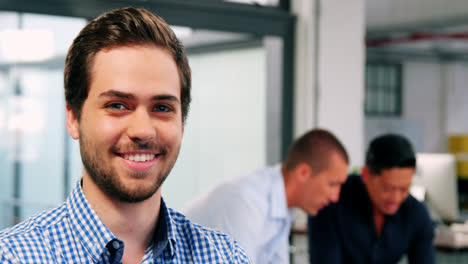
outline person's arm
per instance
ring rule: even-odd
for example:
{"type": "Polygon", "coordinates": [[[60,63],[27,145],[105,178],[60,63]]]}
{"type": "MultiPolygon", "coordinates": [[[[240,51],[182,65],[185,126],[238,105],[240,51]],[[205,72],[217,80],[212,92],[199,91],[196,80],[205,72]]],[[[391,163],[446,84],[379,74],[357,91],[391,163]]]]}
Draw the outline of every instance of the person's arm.
{"type": "Polygon", "coordinates": [[[246,252],[248,256],[252,261],[254,263],[260,263],[259,254],[259,244],[261,240],[261,233],[264,217],[261,212],[265,208],[258,208],[257,204],[249,199],[248,195],[244,193],[235,193],[232,198],[231,202],[225,203],[223,207],[219,208],[219,216],[217,219],[216,227],[225,232],[233,237],[246,252]]]}
{"type": "Polygon", "coordinates": [[[332,264],[339,264],[343,263],[341,245],[338,232],[338,228],[336,225],[337,220],[336,207],[336,203],[323,209],[317,216],[309,216],[308,221],[309,258],[311,264],[319,264],[323,263],[332,264]]]}
{"type": "Polygon", "coordinates": [[[435,250],[433,242],[434,236],[434,225],[426,209],[422,208],[423,209],[421,213],[418,218],[421,222],[417,224],[420,228],[416,232],[414,238],[412,239],[410,247],[408,253],[408,260],[409,264],[435,264],[435,250]]]}
{"type": "Polygon", "coordinates": [[[261,211],[265,208],[260,208],[254,200],[255,194],[249,195],[235,186],[227,185],[223,185],[188,205],[182,211],[188,218],[197,223],[211,228],[219,230],[233,237],[238,243],[241,248],[245,250],[247,256],[251,259],[253,263],[257,263],[257,255],[259,244],[260,231],[264,220],[261,211]]]}

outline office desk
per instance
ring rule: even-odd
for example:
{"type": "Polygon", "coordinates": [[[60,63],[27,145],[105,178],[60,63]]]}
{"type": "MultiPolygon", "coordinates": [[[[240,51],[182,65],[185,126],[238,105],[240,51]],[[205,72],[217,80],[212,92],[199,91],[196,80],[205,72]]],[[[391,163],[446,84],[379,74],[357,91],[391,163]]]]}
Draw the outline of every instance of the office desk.
{"type": "Polygon", "coordinates": [[[444,226],[438,226],[436,229],[434,242],[436,250],[436,263],[448,264],[463,263],[468,263],[468,235],[466,232],[456,231],[453,231],[458,229],[444,226]]]}
{"type": "Polygon", "coordinates": [[[468,248],[456,248],[436,247],[436,259],[435,263],[438,264],[453,264],[468,263],[468,248]]]}

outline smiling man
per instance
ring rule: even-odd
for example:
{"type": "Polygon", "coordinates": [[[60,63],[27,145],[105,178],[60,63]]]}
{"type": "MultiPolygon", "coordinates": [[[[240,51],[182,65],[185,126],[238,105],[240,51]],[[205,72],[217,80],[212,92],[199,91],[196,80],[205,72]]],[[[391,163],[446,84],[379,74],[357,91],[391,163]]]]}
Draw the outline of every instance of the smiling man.
{"type": "Polygon", "coordinates": [[[66,127],[71,137],[78,140],[84,169],[83,176],[68,199],[61,206],[33,217],[18,225],[0,232],[0,263],[243,263],[250,262],[237,243],[227,235],[193,224],[182,215],[168,208],[161,197],[161,186],[176,161],[179,152],[190,101],[190,70],[184,49],[167,24],[159,17],[143,9],[126,8],[105,13],[89,23],[77,36],[67,54],[65,67],[66,127]]]}
{"type": "Polygon", "coordinates": [[[330,205],[315,216],[309,217],[309,251],[311,264],[320,263],[339,264],[343,263],[358,264],[395,264],[406,254],[410,264],[434,264],[434,249],[433,245],[434,227],[426,207],[409,194],[409,190],[413,176],[415,172],[416,160],[411,144],[403,136],[389,134],[375,138],[370,144],[366,157],[366,165],[362,170],[362,176],[351,175],[343,186],[341,195],[338,203],[330,205]]]}
{"type": "Polygon", "coordinates": [[[221,230],[231,235],[241,243],[254,263],[259,264],[284,264],[289,263],[289,237],[292,220],[291,208],[300,208],[310,214],[315,214],[331,202],[338,201],[341,186],[346,180],[349,160],[346,150],[338,139],[331,132],[321,129],[312,129],[294,141],[283,163],[278,165],[261,169],[247,175],[220,184],[191,202],[183,209],[184,213],[197,223],[221,230]]]}

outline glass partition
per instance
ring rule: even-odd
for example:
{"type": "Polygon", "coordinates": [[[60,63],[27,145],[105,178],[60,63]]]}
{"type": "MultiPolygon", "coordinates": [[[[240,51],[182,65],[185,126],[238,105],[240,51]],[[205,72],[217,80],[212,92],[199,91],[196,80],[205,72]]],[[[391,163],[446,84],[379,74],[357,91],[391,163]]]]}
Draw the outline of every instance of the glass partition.
{"type": "Polygon", "coordinates": [[[69,155],[66,147],[67,141],[65,126],[65,107],[63,91],[63,63],[66,52],[73,38],[86,23],[84,19],[9,12],[0,12],[0,19],[0,95],[0,172],[0,229],[13,224],[28,216],[58,204],[62,202],[68,190],[64,184],[68,176],[65,169],[69,155]]]}
{"type": "MultiPolygon", "coordinates": [[[[22,14],[11,12],[0,12],[0,25],[0,78],[0,229],[10,226],[33,214],[57,205],[63,201],[83,174],[78,142],[71,139],[65,130],[65,107],[63,85],[63,71],[65,55],[73,39],[86,23],[86,19],[33,14],[22,14]],[[5,50],[3,43],[11,40],[12,32],[19,36],[19,44],[13,45],[9,44],[10,50],[5,50]]],[[[268,80],[268,66],[269,51],[261,40],[252,43],[249,36],[241,34],[211,32],[196,30],[194,35],[181,38],[189,52],[189,60],[193,74],[193,101],[185,129],[181,152],[174,169],[163,187],[163,195],[170,206],[178,210],[190,199],[219,181],[240,175],[270,163],[278,161],[280,148],[270,147],[281,145],[280,111],[271,109],[280,109],[280,93],[271,98],[272,85],[268,80]]]]}
{"type": "Polygon", "coordinates": [[[266,165],[266,109],[266,53],[262,46],[248,48],[230,49],[220,51],[199,53],[190,55],[189,60],[192,68],[193,94],[193,100],[185,130],[181,153],[173,171],[163,186],[164,197],[171,206],[179,209],[192,197],[225,179],[235,177],[266,165]]]}

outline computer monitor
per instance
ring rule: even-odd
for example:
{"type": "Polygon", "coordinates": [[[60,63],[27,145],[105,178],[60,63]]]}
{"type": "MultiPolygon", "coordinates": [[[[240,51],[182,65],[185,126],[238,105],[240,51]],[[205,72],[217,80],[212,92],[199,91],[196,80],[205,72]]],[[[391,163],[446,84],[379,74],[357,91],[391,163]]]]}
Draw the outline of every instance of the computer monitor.
{"type": "Polygon", "coordinates": [[[458,221],[460,217],[459,210],[457,182],[456,163],[455,156],[451,154],[433,153],[418,153],[416,156],[416,171],[413,178],[412,189],[412,194],[419,187],[424,187],[424,202],[428,208],[434,220],[451,221],[458,221]]]}

